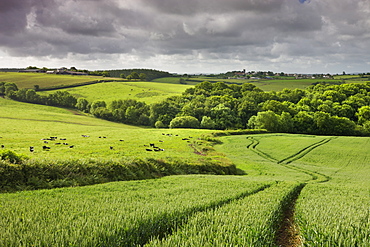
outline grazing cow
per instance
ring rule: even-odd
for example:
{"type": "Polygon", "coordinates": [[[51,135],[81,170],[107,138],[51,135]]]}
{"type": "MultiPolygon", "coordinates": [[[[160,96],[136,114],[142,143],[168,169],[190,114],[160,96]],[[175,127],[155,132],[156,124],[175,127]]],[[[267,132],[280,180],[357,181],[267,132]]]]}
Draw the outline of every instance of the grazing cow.
{"type": "Polygon", "coordinates": [[[91,137],[88,135],[82,135],[82,137],[91,137]]]}
{"type": "Polygon", "coordinates": [[[5,148],[5,146],[3,145],[1,145],[1,148],[5,148]]]}
{"type": "Polygon", "coordinates": [[[29,150],[31,151],[29,152],[34,152],[34,147],[32,146],[30,146],[29,150]]]}
{"type": "Polygon", "coordinates": [[[188,138],[184,138],[181,140],[190,140],[188,138]]]}
{"type": "Polygon", "coordinates": [[[113,150],[114,149],[113,146],[110,146],[110,150],[113,150]]]}
{"type": "Polygon", "coordinates": [[[41,147],[44,148],[42,149],[46,151],[50,150],[50,147],[46,146],[41,147]]]}
{"type": "Polygon", "coordinates": [[[150,143],[150,146],[153,147],[156,145],[154,143],[150,143]]]}
{"type": "Polygon", "coordinates": [[[67,143],[63,143],[63,145],[70,145],[67,143]]]}
{"type": "Polygon", "coordinates": [[[146,149],[146,151],[154,151],[151,149],[146,149]]]}
{"type": "Polygon", "coordinates": [[[164,142],[161,140],[159,140],[159,142],[164,142]]]}
{"type": "Polygon", "coordinates": [[[121,142],[125,140],[121,139],[118,141],[122,141],[121,142]]]}
{"type": "Polygon", "coordinates": [[[70,145],[72,146],[69,146],[69,148],[74,148],[74,145],[70,145]]]}
{"type": "Polygon", "coordinates": [[[45,144],[48,144],[48,141],[44,141],[45,144]]]}
{"type": "Polygon", "coordinates": [[[68,140],[65,138],[60,138],[60,140],[68,140]]]}

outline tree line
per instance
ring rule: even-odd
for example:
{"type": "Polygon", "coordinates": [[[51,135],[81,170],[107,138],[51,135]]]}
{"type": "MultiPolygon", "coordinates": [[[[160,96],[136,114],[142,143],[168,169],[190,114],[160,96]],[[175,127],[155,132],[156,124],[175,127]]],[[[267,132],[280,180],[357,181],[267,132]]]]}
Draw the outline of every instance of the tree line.
{"type": "Polygon", "coordinates": [[[68,93],[58,91],[47,96],[40,96],[32,89],[15,90],[14,85],[7,83],[0,84],[0,91],[13,99],[27,102],[76,108],[81,111],[92,114],[96,117],[127,124],[149,126],[160,128],[186,128],[229,129],[265,129],[275,132],[334,135],[370,135],[370,83],[333,85],[322,83],[311,86],[304,90],[300,89],[285,89],[281,91],[265,92],[252,84],[246,83],[241,85],[229,84],[223,82],[211,83],[206,81],[187,89],[182,95],[169,97],[161,102],[149,105],[145,103],[131,99],[127,100],[115,100],[108,104],[104,101],[89,102],[82,98],[77,99],[68,93]]]}

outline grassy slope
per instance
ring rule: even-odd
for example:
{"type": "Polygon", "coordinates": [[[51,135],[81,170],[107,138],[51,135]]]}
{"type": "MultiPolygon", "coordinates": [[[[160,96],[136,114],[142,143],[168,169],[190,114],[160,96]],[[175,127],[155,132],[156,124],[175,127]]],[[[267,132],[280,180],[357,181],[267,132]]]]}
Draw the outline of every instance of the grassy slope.
{"type": "MultiPolygon", "coordinates": [[[[57,75],[41,73],[29,73],[7,72],[0,72],[0,81],[8,82],[12,82],[16,84],[20,88],[29,88],[33,89],[35,85],[39,85],[40,88],[57,86],[68,85],[73,85],[77,83],[89,82],[98,80],[107,79],[102,77],[96,76],[84,76],[62,75],[57,75]]],[[[117,79],[116,77],[111,79],[117,79]]]]}
{"type": "MultiPolygon", "coordinates": [[[[151,82],[109,82],[105,83],[101,83],[97,84],[66,89],[60,91],[67,91],[73,95],[79,98],[79,97],[86,98],[90,102],[97,100],[103,100],[107,102],[120,99],[124,100],[127,99],[133,99],[146,102],[148,104],[155,103],[165,99],[166,98],[175,95],[179,95],[191,86],[187,85],[175,84],[166,84],[151,82]]],[[[50,93],[49,91],[42,92],[43,95],[50,93]]]]}
{"type": "Polygon", "coordinates": [[[105,158],[118,158],[125,156],[166,158],[167,157],[198,158],[199,156],[193,153],[193,149],[189,146],[187,141],[181,140],[182,138],[192,136],[193,140],[203,133],[210,132],[206,130],[190,130],[182,129],[166,130],[136,127],[107,121],[88,116],[76,115],[72,112],[67,110],[53,107],[23,103],[7,100],[0,98],[0,116],[1,134],[0,143],[8,149],[31,156],[29,151],[29,146],[35,146],[35,152],[31,155],[36,158],[52,157],[67,158],[71,157],[78,158],[84,157],[105,158]],[[51,136],[56,136],[60,138],[67,138],[67,140],[58,142],[67,142],[69,145],[55,145],[53,141],[45,145],[41,139],[50,137],[51,136]],[[146,152],[144,145],[153,143],[166,150],[163,152],[146,152]],[[43,145],[51,146],[51,150],[47,152],[42,150],[43,145]],[[89,135],[89,138],[84,138],[80,135],[89,135]],[[170,137],[162,134],[175,134],[170,137]],[[70,145],[74,145],[74,148],[69,148],[70,145]],[[110,150],[111,145],[114,149],[110,150]]]}
{"type": "MultiPolygon", "coordinates": [[[[370,138],[366,137],[349,137],[341,136],[330,140],[330,141],[316,148],[301,158],[294,161],[291,164],[308,170],[325,174],[331,178],[329,183],[347,183],[349,182],[368,183],[368,177],[370,173],[370,138]]],[[[325,136],[297,135],[293,134],[260,134],[248,136],[260,142],[256,148],[276,159],[280,160],[295,154],[304,148],[329,138],[325,136]]],[[[248,172],[252,172],[256,164],[271,163],[272,166],[281,166],[271,162],[260,156],[247,147],[252,141],[245,136],[227,136],[220,138],[224,144],[216,146],[217,150],[224,153],[243,169],[248,172]]]]}

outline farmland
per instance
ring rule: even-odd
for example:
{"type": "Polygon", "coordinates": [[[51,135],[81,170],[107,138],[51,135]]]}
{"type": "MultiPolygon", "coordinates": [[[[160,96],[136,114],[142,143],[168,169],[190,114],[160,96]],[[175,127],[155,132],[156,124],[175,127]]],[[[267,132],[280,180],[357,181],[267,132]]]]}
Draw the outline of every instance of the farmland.
{"type": "MultiPolygon", "coordinates": [[[[352,75],[346,76],[335,76],[334,79],[322,79],[318,78],[314,79],[310,78],[295,79],[294,77],[283,77],[272,79],[225,79],[213,77],[201,76],[195,76],[188,78],[184,78],[186,85],[195,85],[198,83],[205,81],[213,82],[217,82],[221,81],[227,83],[233,84],[237,84],[250,83],[265,91],[280,91],[286,88],[289,89],[305,89],[309,86],[319,82],[326,82],[334,84],[343,83],[364,83],[370,80],[368,77],[362,78],[358,76],[352,75]]],[[[153,80],[153,82],[162,83],[169,83],[178,84],[180,79],[179,77],[166,77],[153,80]]]]}
{"type": "Polygon", "coordinates": [[[30,156],[29,149],[30,145],[35,147],[35,152],[30,155],[35,158],[77,158],[84,157],[99,158],[103,157],[108,158],[119,158],[124,156],[145,157],[159,157],[164,158],[168,156],[175,157],[183,157],[184,152],[193,157],[198,157],[192,152],[194,151],[183,138],[196,139],[203,134],[212,132],[208,130],[186,130],[182,129],[166,130],[147,128],[143,128],[115,123],[88,116],[80,115],[76,115],[75,112],[59,108],[17,102],[7,100],[0,98],[0,122],[2,127],[1,136],[1,143],[7,148],[13,150],[18,153],[24,153],[30,156]],[[49,152],[43,151],[41,147],[47,143],[40,139],[48,138],[51,136],[56,136],[60,138],[66,139],[66,141],[49,141],[48,145],[52,148],[49,152]],[[166,150],[164,152],[148,153],[144,145],[149,145],[151,142],[166,150]],[[81,136],[86,135],[90,136],[88,139],[81,136]],[[63,145],[62,143],[67,143],[70,145],[63,145]],[[68,147],[74,144],[74,148],[68,147]],[[61,143],[60,146],[54,143],[61,143]],[[162,135],[163,133],[172,135],[162,135]],[[112,145],[113,150],[109,149],[112,145]]]}
{"type": "MultiPolygon", "coordinates": [[[[327,246],[366,246],[369,242],[369,203],[370,199],[369,182],[370,169],[369,138],[351,137],[338,137],[316,147],[287,165],[283,165],[285,168],[303,172],[311,176],[298,198],[296,206],[296,215],[305,246],[319,246],[323,243],[327,246]]],[[[278,160],[300,154],[303,149],[328,137],[323,136],[285,135],[266,134],[252,137],[260,142],[253,148],[247,148],[251,141],[251,137],[240,136],[223,138],[224,144],[218,148],[236,163],[243,167],[250,174],[268,174],[275,170],[270,168],[276,165],[278,160]],[[246,158],[250,163],[245,165],[246,158]],[[270,159],[274,158],[275,162],[270,159]]]]}
{"type": "MultiPolygon", "coordinates": [[[[155,103],[159,102],[171,96],[175,95],[179,95],[191,86],[190,85],[172,84],[164,84],[152,82],[141,82],[110,82],[65,89],[59,91],[66,91],[75,96],[75,97],[84,98],[91,102],[98,100],[103,100],[108,103],[114,100],[134,99],[138,101],[143,101],[148,104],[155,103]]],[[[42,96],[51,92],[50,91],[42,92],[42,96]]]]}
{"type": "MultiPolygon", "coordinates": [[[[118,162],[123,159],[145,159],[168,160],[175,159],[185,163],[189,160],[199,162],[217,161],[226,164],[233,163],[246,174],[237,176],[195,175],[179,175],[148,180],[112,182],[87,186],[0,194],[0,246],[9,246],[193,246],[368,246],[370,223],[369,219],[370,185],[370,138],[358,137],[271,133],[263,134],[212,136],[215,130],[195,129],[156,129],[128,125],[102,120],[75,110],[18,102],[0,98],[0,143],[4,149],[28,156],[31,164],[41,161],[48,165],[73,166],[74,160],[97,160],[118,162]],[[146,151],[151,143],[164,150],[157,153],[146,151]],[[30,152],[29,146],[34,146],[34,151],[30,152]],[[45,145],[51,148],[44,150],[45,145]],[[49,140],[52,136],[58,138],[49,140]]],[[[144,82],[110,82],[70,89],[70,93],[92,100],[103,99],[109,101],[117,98],[117,92],[122,92],[123,97],[141,98],[146,101],[157,102],[163,97],[179,94],[190,85],[170,84],[168,80],[162,83],[144,82]]],[[[5,161],[0,161],[0,172],[6,174],[5,161]]],[[[11,163],[8,167],[17,167],[11,163]]]]}
{"type": "MultiPolygon", "coordinates": [[[[36,84],[41,88],[50,87],[75,85],[76,84],[106,79],[99,76],[85,76],[63,75],[59,75],[40,73],[29,73],[7,72],[0,72],[0,81],[9,82],[15,83],[19,88],[28,88],[33,89],[36,84]]],[[[112,79],[118,79],[116,78],[109,78],[112,79]]]]}

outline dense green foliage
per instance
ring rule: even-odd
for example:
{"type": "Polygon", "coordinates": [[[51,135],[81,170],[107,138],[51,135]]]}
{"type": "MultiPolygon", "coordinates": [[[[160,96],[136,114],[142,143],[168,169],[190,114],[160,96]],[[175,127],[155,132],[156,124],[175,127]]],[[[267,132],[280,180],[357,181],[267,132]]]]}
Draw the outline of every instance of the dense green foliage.
{"type": "Polygon", "coordinates": [[[40,104],[54,106],[58,106],[70,108],[74,108],[77,102],[77,99],[66,91],[57,91],[54,93],[52,93],[47,96],[42,96],[36,93],[37,92],[33,89],[19,89],[21,90],[8,92],[6,95],[10,98],[16,100],[24,102],[40,104]]]}
{"type": "Polygon", "coordinates": [[[149,69],[124,69],[120,70],[109,70],[107,71],[111,77],[121,77],[121,79],[123,74],[127,79],[129,75],[133,79],[141,79],[141,80],[145,79],[149,81],[153,80],[153,79],[171,76],[173,74],[171,74],[167,72],[149,69]],[[144,73],[145,77],[142,77],[144,73]]]}

